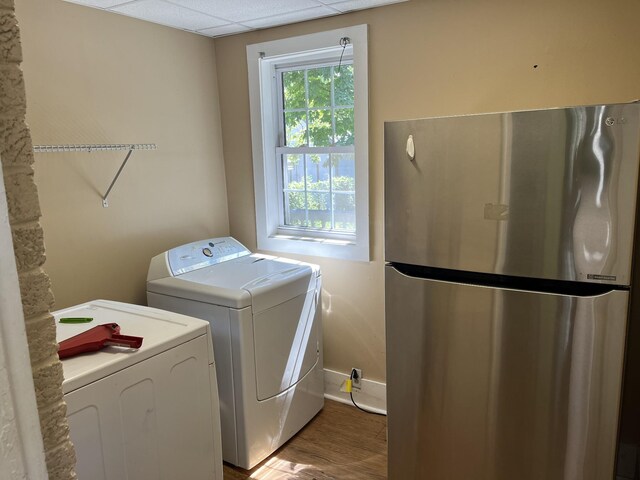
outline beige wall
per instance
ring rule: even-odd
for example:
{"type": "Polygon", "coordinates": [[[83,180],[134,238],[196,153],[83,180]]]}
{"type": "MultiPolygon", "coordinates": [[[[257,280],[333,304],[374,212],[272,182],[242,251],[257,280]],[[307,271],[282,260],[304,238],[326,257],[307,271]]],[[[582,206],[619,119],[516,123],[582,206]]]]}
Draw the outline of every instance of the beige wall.
{"type": "Polygon", "coordinates": [[[35,154],[36,181],[39,186],[47,251],[47,269],[50,274],[58,309],[97,297],[145,304],[145,277],[150,258],[172,246],[212,236],[228,234],[227,203],[219,115],[214,40],[181,31],[56,0],[16,0],[17,15],[22,29],[25,80],[28,100],[27,120],[32,132],[34,144],[99,143],[158,143],[158,151],[135,151],[109,197],[109,208],[102,208],[101,199],[127,152],[95,153],[35,154]]]}
{"type": "Polygon", "coordinates": [[[231,234],[252,248],[256,246],[246,57],[245,48],[248,44],[364,23],[369,24],[370,150],[370,197],[372,261],[368,264],[315,258],[307,258],[320,264],[324,273],[325,363],[328,368],[344,371],[356,366],[363,368],[364,378],[385,379],[383,244],[383,121],[433,116],[628,101],[640,98],[640,3],[636,0],[605,2],[598,0],[551,0],[520,2],[505,0],[479,1],[411,0],[404,3],[301,24],[218,39],[216,45],[231,234]]]}
{"type": "Polygon", "coordinates": [[[18,0],[17,12],[23,31],[25,77],[29,104],[27,116],[36,144],[158,142],[160,150],[135,153],[111,195],[109,208],[103,210],[99,200],[124,156],[119,153],[37,155],[35,175],[40,187],[50,273],[59,308],[96,297],[144,303],[144,277],[150,257],[171,246],[207,236],[230,233],[255,249],[255,226],[245,45],[258,42],[363,23],[369,24],[371,263],[362,263],[305,257],[320,264],[324,272],[325,354],[327,368],[346,371],[352,366],[362,367],[367,378],[384,380],[383,219],[382,136],[384,120],[631,100],[640,97],[640,30],[634,22],[640,15],[640,3],[630,0],[614,4],[592,0],[519,2],[419,0],[301,24],[218,39],[210,39],[55,0],[18,0]],[[224,169],[219,124],[218,89],[224,142],[224,169]]]}

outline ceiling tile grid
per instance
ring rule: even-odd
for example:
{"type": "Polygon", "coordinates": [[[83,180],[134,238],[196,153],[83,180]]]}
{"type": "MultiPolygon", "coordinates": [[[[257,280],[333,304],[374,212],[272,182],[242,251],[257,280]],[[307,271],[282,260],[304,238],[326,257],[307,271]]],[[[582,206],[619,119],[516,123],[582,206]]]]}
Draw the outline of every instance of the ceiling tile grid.
{"type": "Polygon", "coordinates": [[[317,6],[305,10],[295,11],[277,15],[273,15],[256,19],[244,21],[244,24],[253,29],[258,29],[300,22],[317,18],[335,15],[338,13],[334,10],[323,6],[317,6]]]}
{"type": "Polygon", "coordinates": [[[213,27],[218,27],[229,23],[229,22],[198,12],[177,6],[173,4],[159,0],[140,0],[119,6],[115,6],[110,9],[115,12],[152,22],[192,31],[196,31],[213,27]]]}
{"type": "Polygon", "coordinates": [[[229,24],[217,27],[198,30],[196,33],[212,37],[224,36],[233,34],[240,33],[251,30],[248,26],[237,24],[229,24]]]}
{"type": "Polygon", "coordinates": [[[320,3],[316,0],[269,0],[265,1],[245,0],[168,0],[175,4],[190,8],[205,13],[221,17],[233,22],[241,22],[274,15],[279,15],[316,6],[320,3]]]}
{"type": "Polygon", "coordinates": [[[304,21],[364,9],[403,2],[409,0],[65,0],[65,1],[125,15],[151,22],[212,37],[224,36],[248,31],[304,21]]]}

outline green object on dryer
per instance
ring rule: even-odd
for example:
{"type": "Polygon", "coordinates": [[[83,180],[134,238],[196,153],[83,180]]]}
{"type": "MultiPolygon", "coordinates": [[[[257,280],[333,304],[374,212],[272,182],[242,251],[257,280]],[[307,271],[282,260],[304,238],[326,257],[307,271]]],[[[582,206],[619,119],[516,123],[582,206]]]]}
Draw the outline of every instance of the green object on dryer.
{"type": "Polygon", "coordinates": [[[94,320],[93,319],[92,317],[63,317],[65,318],[60,318],[59,322],[62,323],[76,324],[83,323],[88,323],[94,320]]]}

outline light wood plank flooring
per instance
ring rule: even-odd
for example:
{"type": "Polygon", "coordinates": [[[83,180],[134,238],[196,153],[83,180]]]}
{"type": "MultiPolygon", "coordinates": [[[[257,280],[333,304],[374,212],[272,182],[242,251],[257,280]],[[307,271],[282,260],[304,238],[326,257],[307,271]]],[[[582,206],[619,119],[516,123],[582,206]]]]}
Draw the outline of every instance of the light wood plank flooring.
{"type": "Polygon", "coordinates": [[[365,480],[386,479],[387,460],[386,417],[364,413],[354,407],[327,400],[323,410],[301,431],[270,457],[249,472],[227,464],[224,465],[224,480],[244,480],[249,479],[272,480],[298,479],[305,480],[365,480]]]}

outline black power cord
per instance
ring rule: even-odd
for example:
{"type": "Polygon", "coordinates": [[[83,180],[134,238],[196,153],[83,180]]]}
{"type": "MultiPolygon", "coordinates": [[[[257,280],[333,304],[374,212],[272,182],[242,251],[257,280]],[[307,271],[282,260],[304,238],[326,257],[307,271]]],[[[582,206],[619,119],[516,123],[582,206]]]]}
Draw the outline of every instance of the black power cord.
{"type": "Polygon", "coordinates": [[[353,381],[354,375],[357,379],[357,373],[355,369],[352,369],[349,379],[351,383],[351,388],[349,389],[349,393],[351,401],[355,407],[362,411],[366,413],[371,414],[382,416],[386,416],[386,414],[376,412],[368,410],[365,409],[359,406],[354,400],[352,390],[353,381]]]}

